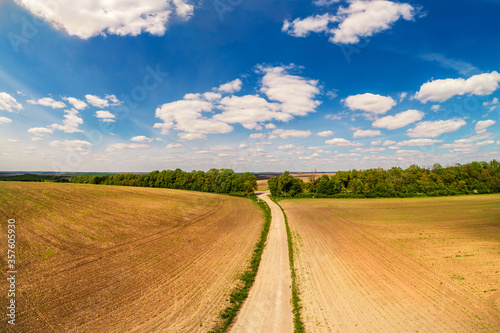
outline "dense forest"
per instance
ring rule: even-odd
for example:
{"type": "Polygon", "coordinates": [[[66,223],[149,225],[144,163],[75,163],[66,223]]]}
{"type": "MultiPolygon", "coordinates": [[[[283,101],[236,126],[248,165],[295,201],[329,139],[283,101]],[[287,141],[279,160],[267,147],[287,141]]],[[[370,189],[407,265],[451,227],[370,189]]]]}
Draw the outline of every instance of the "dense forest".
{"type": "Polygon", "coordinates": [[[443,167],[439,164],[434,164],[433,168],[422,168],[416,165],[412,165],[406,169],[396,167],[386,170],[380,168],[376,169],[341,171],[330,177],[326,175],[316,178],[312,176],[309,183],[305,183],[286,172],[282,175],[268,180],[269,188],[273,196],[292,197],[359,197],[363,198],[388,197],[442,196],[468,194],[500,193],[500,163],[494,159],[490,162],[473,162],[462,165],[458,164],[448,167],[443,167]]]}
{"type": "Polygon", "coordinates": [[[248,172],[242,174],[236,173],[230,169],[212,169],[206,172],[202,171],[196,171],[186,172],[179,169],[173,170],[154,171],[148,174],[133,174],[129,173],[106,176],[77,176],[72,178],[71,183],[77,183],[115,185],[180,189],[224,194],[245,193],[252,193],[257,187],[256,176],[248,172]]]}

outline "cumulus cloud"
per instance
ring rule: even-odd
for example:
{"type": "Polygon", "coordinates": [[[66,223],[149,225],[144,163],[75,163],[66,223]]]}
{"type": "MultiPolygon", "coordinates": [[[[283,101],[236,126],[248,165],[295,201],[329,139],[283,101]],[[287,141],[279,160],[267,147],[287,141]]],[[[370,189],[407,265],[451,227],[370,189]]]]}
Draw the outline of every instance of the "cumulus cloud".
{"type": "Polygon", "coordinates": [[[84,124],[83,119],[78,116],[78,111],[74,109],[64,110],[65,114],[64,117],[63,124],[53,124],[52,123],[51,128],[58,130],[61,130],[67,133],[82,132],[84,131],[79,129],[79,125],[84,124]]]}
{"type": "Polygon", "coordinates": [[[500,80],[500,74],[494,70],[493,72],[474,75],[467,79],[460,78],[456,79],[443,79],[430,81],[422,85],[419,91],[415,94],[415,98],[424,103],[429,101],[434,102],[444,102],[457,95],[475,95],[482,96],[489,95],[498,89],[500,80]]]}
{"type": "Polygon", "coordinates": [[[149,138],[145,136],[141,135],[142,136],[135,136],[130,139],[132,141],[137,142],[141,142],[145,143],[147,142],[151,142],[154,140],[151,138],[149,138]]]}
{"type": "Polygon", "coordinates": [[[252,133],[251,135],[250,133],[250,138],[253,139],[265,139],[267,136],[267,134],[263,133],[252,133]]]}
{"type": "Polygon", "coordinates": [[[56,140],[49,143],[49,146],[62,148],[63,150],[70,151],[75,151],[80,152],[87,151],[84,147],[88,147],[93,146],[93,144],[87,141],[79,140],[66,140],[62,141],[56,140]]]}
{"type": "Polygon", "coordinates": [[[85,102],[73,97],[64,97],[63,99],[69,102],[75,109],[79,110],[83,110],[88,106],[85,102]]]}
{"type": "Polygon", "coordinates": [[[127,150],[144,149],[150,148],[150,146],[146,144],[134,143],[130,144],[124,143],[116,143],[118,144],[113,144],[108,146],[106,149],[107,152],[122,152],[127,150]]]}
{"type": "Polygon", "coordinates": [[[386,151],[386,148],[379,147],[381,148],[356,148],[353,150],[352,151],[360,153],[372,153],[374,154],[380,152],[386,151]]]}
{"type": "Polygon", "coordinates": [[[378,130],[361,130],[357,129],[353,134],[353,137],[356,138],[373,137],[377,136],[381,136],[383,134],[378,130]]]}
{"type": "Polygon", "coordinates": [[[240,90],[242,85],[242,81],[240,79],[236,79],[234,80],[229,82],[221,85],[216,89],[220,92],[227,93],[232,93],[236,92],[240,90]]]}
{"type": "Polygon", "coordinates": [[[384,114],[394,106],[397,104],[390,96],[384,96],[368,93],[360,94],[347,97],[344,101],[344,104],[350,109],[354,111],[357,110],[364,111],[373,114],[377,115],[384,114]]]}
{"type": "Polygon", "coordinates": [[[258,66],[258,70],[265,74],[261,80],[262,84],[260,91],[266,95],[270,100],[280,102],[281,104],[281,111],[288,114],[296,116],[304,116],[309,113],[314,112],[316,107],[321,103],[313,98],[321,92],[318,87],[319,83],[317,80],[310,80],[300,76],[288,74],[288,70],[296,66],[291,65],[287,67],[268,67],[258,66]]]}
{"type": "Polygon", "coordinates": [[[357,143],[355,143],[345,139],[341,138],[333,138],[335,139],[327,140],[326,139],[325,144],[333,145],[343,147],[356,146],[360,146],[363,144],[357,143]]]}
{"type": "Polygon", "coordinates": [[[171,149],[182,148],[183,146],[182,144],[176,143],[171,143],[166,146],[164,147],[167,149],[171,149]]]}
{"type": "Polygon", "coordinates": [[[5,124],[12,123],[12,120],[10,118],[4,117],[0,117],[0,124],[5,124]]]}
{"type": "Polygon", "coordinates": [[[4,92],[0,92],[0,110],[4,110],[10,112],[14,112],[14,109],[19,110],[23,109],[23,106],[19,103],[17,102],[15,98],[8,94],[4,92]]]}
{"type": "Polygon", "coordinates": [[[282,138],[280,139],[299,138],[305,138],[309,137],[312,133],[308,130],[289,130],[277,129],[272,131],[268,138],[271,139],[282,138]]]}
{"type": "Polygon", "coordinates": [[[54,132],[53,129],[44,127],[36,127],[34,128],[29,128],[27,132],[39,137],[43,137],[51,135],[54,132]]]}
{"type": "MultiPolygon", "coordinates": [[[[393,23],[401,19],[412,21],[419,10],[408,4],[400,3],[384,0],[365,1],[361,0],[350,0],[347,8],[340,6],[335,14],[326,13],[326,14],[307,17],[303,19],[296,19],[292,21],[285,20],[281,30],[290,35],[297,37],[306,37],[310,32],[325,33],[329,36],[329,42],[337,44],[356,44],[364,37],[370,37],[377,33],[390,29],[393,23]]],[[[317,0],[321,3],[331,3],[334,1],[322,0],[317,0]]]]}
{"type": "Polygon", "coordinates": [[[319,132],[315,135],[322,137],[326,137],[334,135],[334,132],[332,131],[323,131],[319,132]]]}
{"type": "Polygon", "coordinates": [[[403,112],[402,112],[393,116],[388,116],[381,118],[377,119],[372,125],[378,128],[384,128],[392,130],[404,127],[414,122],[419,121],[426,115],[422,112],[417,110],[408,110],[403,112]]]}
{"type": "Polygon", "coordinates": [[[109,105],[109,101],[106,99],[100,98],[100,97],[88,94],[84,96],[85,97],[88,103],[95,107],[102,108],[108,107],[109,105]]]}
{"type": "Polygon", "coordinates": [[[220,102],[219,108],[223,110],[222,114],[217,114],[212,118],[229,123],[239,123],[247,129],[257,129],[260,127],[257,123],[262,122],[270,121],[275,119],[281,121],[290,121],[294,116],[279,111],[280,107],[279,103],[271,103],[261,97],[253,95],[246,95],[244,96],[236,96],[224,97],[220,102]]]}
{"type": "Polygon", "coordinates": [[[181,0],[144,0],[139,3],[120,0],[106,0],[65,2],[64,5],[57,2],[47,2],[31,0],[16,0],[17,3],[25,8],[35,15],[51,23],[55,28],[66,31],[70,35],[85,39],[98,35],[118,35],[122,36],[129,35],[135,36],[145,32],[159,36],[165,33],[167,24],[173,15],[181,19],[187,19],[192,15],[194,6],[181,0]]]}
{"type": "Polygon", "coordinates": [[[39,105],[51,107],[55,109],[56,108],[62,108],[66,107],[66,104],[60,101],[56,101],[53,99],[49,97],[45,97],[37,100],[27,100],[28,103],[33,104],[37,104],[39,105]]]}
{"type": "Polygon", "coordinates": [[[220,134],[232,132],[233,127],[224,122],[215,119],[207,118],[202,115],[203,112],[211,112],[214,106],[212,102],[208,101],[201,99],[186,99],[164,104],[156,109],[156,117],[161,119],[164,123],[155,123],[154,128],[161,128],[162,134],[168,134],[170,129],[173,129],[184,132],[178,134],[179,138],[186,140],[196,140],[205,139],[207,134],[220,134]]]}
{"type": "Polygon", "coordinates": [[[468,123],[463,119],[451,119],[449,120],[429,121],[418,123],[416,127],[407,131],[407,136],[414,138],[433,138],[438,136],[444,133],[448,133],[456,131],[468,123]]]}
{"type": "Polygon", "coordinates": [[[276,149],[285,151],[294,150],[304,149],[304,147],[300,146],[296,146],[292,144],[288,144],[286,145],[282,145],[277,147],[276,149]]]}
{"type": "Polygon", "coordinates": [[[98,110],[100,111],[96,111],[95,116],[104,122],[115,122],[116,116],[110,112],[105,110],[98,110]]]}
{"type": "Polygon", "coordinates": [[[486,133],[487,130],[486,129],[491,126],[497,123],[495,122],[497,121],[490,120],[487,120],[483,121],[478,121],[475,126],[475,130],[477,134],[481,134],[486,133]]]}
{"type": "Polygon", "coordinates": [[[329,31],[328,24],[339,21],[335,15],[327,14],[311,16],[303,19],[298,18],[291,22],[285,20],[282,27],[282,32],[288,33],[290,35],[296,37],[306,37],[312,32],[318,33],[323,32],[329,31]]]}
{"type": "Polygon", "coordinates": [[[396,144],[396,146],[428,146],[443,142],[443,140],[423,139],[414,139],[410,140],[402,141],[396,144]]]}

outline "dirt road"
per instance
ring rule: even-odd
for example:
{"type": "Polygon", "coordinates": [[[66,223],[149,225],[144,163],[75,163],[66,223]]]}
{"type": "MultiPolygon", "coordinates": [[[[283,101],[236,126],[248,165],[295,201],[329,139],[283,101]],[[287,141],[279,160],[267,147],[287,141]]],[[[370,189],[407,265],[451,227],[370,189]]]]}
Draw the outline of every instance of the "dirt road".
{"type": "Polygon", "coordinates": [[[286,230],[284,219],[281,209],[268,197],[269,192],[257,192],[258,197],[266,202],[271,209],[272,217],[272,221],[266,247],[264,250],[256,279],[247,299],[244,304],[232,329],[231,332],[293,332],[292,311],[291,302],[291,281],[286,230]]]}

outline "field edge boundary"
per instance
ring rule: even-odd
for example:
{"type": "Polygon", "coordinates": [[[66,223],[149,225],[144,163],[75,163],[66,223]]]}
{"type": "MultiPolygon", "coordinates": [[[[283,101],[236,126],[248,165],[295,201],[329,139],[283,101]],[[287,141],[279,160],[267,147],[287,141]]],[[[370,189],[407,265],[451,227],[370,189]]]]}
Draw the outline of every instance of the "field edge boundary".
{"type": "Polygon", "coordinates": [[[305,329],[304,324],[301,317],[301,311],[302,307],[301,303],[300,294],[298,287],[295,268],[294,263],[294,242],[292,234],[289,225],[287,216],[282,206],[278,203],[279,199],[275,197],[271,196],[269,197],[276,203],[283,213],[285,222],[287,237],[288,248],[290,268],[291,273],[292,285],[292,297],[291,302],[293,307],[292,312],[294,317],[293,321],[294,325],[294,333],[304,333],[305,329]]]}
{"type": "Polygon", "coordinates": [[[247,297],[256,277],[261,260],[263,251],[266,245],[268,235],[270,230],[271,220],[271,210],[267,203],[259,199],[255,196],[248,198],[256,203],[264,214],[264,222],[259,240],[255,244],[249,267],[241,275],[238,282],[240,286],[235,288],[231,293],[229,297],[230,305],[225,309],[220,312],[219,317],[224,320],[221,322],[217,323],[213,329],[208,332],[213,333],[226,333],[233,323],[239,311],[247,297]]]}

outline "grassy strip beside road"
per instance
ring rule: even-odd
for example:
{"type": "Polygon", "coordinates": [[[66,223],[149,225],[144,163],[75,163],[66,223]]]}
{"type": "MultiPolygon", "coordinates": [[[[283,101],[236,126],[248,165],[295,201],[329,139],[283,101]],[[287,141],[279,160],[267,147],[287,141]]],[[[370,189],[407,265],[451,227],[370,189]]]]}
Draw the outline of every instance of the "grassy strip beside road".
{"type": "Polygon", "coordinates": [[[268,205],[263,200],[258,200],[256,196],[252,196],[252,200],[263,210],[265,220],[259,241],[256,243],[250,263],[249,268],[241,275],[240,280],[241,281],[240,286],[233,290],[230,296],[230,304],[226,309],[222,311],[220,315],[222,322],[215,326],[211,332],[218,333],[227,332],[234,320],[244,301],[248,296],[250,289],[254,282],[266,243],[270,228],[271,222],[271,211],[268,205]]]}
{"type": "Polygon", "coordinates": [[[289,226],[288,222],[287,217],[284,210],[278,202],[278,199],[274,197],[271,197],[274,202],[279,206],[283,213],[285,221],[287,236],[288,248],[292,282],[292,301],[294,320],[294,333],[301,333],[305,332],[304,324],[301,318],[301,311],[302,307],[297,284],[296,279],[296,273],[294,265],[294,247],[292,235],[289,226]]]}

